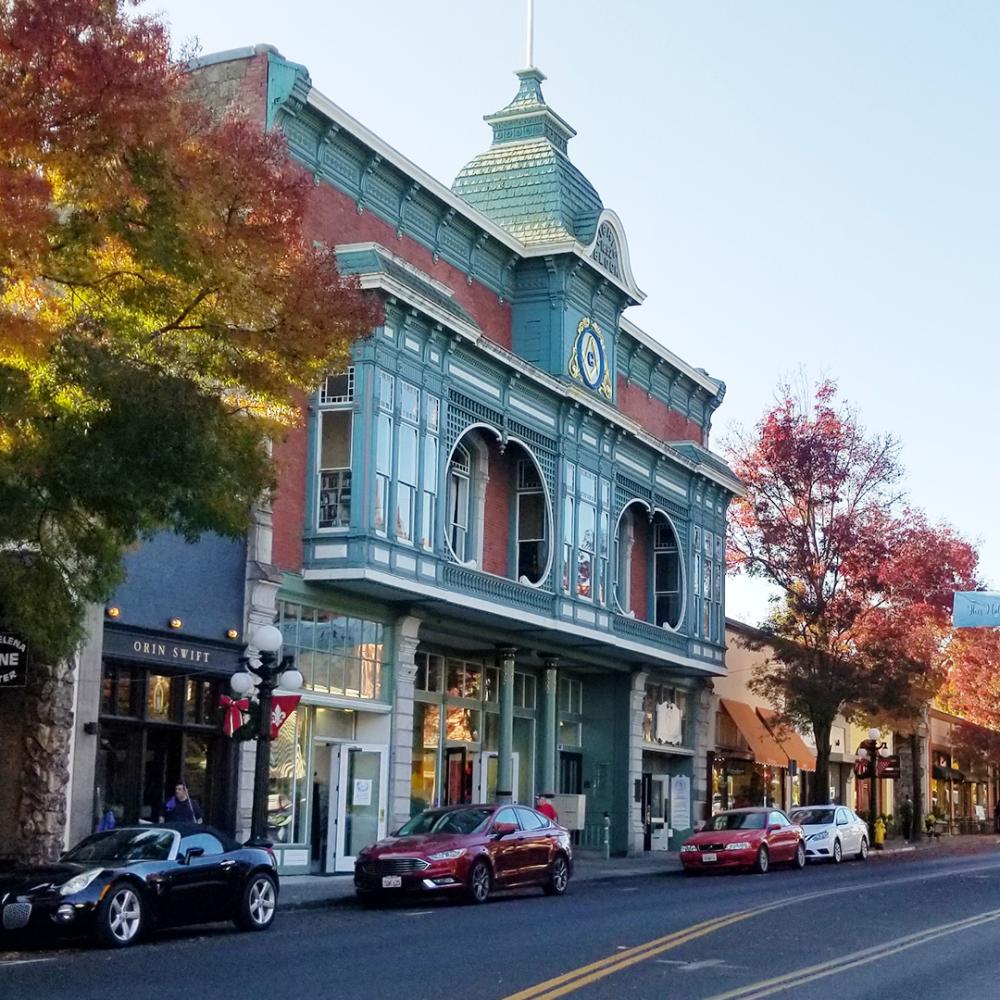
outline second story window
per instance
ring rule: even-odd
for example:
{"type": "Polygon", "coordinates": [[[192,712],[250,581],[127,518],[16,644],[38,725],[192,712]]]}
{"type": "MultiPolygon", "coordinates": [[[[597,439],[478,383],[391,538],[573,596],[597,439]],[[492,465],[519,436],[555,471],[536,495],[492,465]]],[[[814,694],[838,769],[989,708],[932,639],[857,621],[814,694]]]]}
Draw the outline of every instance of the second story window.
{"type": "Polygon", "coordinates": [[[470,559],[469,547],[470,499],[471,460],[469,451],[462,445],[456,445],[449,468],[448,479],[449,540],[456,560],[462,564],[470,559]]]}
{"type": "Polygon", "coordinates": [[[318,527],[324,529],[349,527],[351,514],[353,406],[354,398],[354,368],[350,367],[347,372],[328,376],[321,387],[319,395],[319,453],[318,468],[319,480],[318,527]]]}
{"type": "Polygon", "coordinates": [[[537,469],[530,460],[520,460],[517,465],[517,579],[536,584],[545,572],[548,559],[548,550],[546,504],[542,481],[537,469]]]}
{"type": "Polygon", "coordinates": [[[398,431],[396,515],[395,532],[397,539],[407,542],[413,542],[418,481],[418,453],[419,389],[405,381],[399,381],[400,405],[400,421],[398,431]]]}
{"type": "Polygon", "coordinates": [[[380,534],[386,534],[389,514],[389,490],[392,472],[393,434],[393,405],[395,381],[393,376],[384,372],[379,374],[378,387],[378,403],[376,421],[376,469],[374,519],[375,530],[380,534]]]}
{"type": "Polygon", "coordinates": [[[656,624],[676,628],[679,623],[681,610],[680,567],[679,551],[676,537],[668,521],[658,519],[654,524],[654,600],[656,624]]]}

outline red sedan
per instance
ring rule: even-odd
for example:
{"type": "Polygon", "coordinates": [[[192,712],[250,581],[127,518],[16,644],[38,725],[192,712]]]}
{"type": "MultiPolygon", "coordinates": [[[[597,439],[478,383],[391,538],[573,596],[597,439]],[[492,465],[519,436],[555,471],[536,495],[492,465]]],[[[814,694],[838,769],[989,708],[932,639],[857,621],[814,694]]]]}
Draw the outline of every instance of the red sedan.
{"type": "Polygon", "coordinates": [[[425,810],[412,818],[391,836],[363,849],[357,856],[354,877],[357,895],[363,899],[383,898],[407,892],[420,892],[463,895],[475,904],[485,902],[493,890],[539,885],[547,894],[561,895],[567,888],[572,866],[572,851],[569,832],[530,807],[481,804],[425,810]]]}
{"type": "Polygon", "coordinates": [[[716,868],[750,868],[759,873],[765,873],[773,863],[790,862],[795,868],[804,869],[806,861],[804,834],[800,826],[791,822],[781,809],[746,808],[722,812],[712,817],[703,829],[686,840],[680,849],[680,857],[685,873],[692,874],[716,868]]]}

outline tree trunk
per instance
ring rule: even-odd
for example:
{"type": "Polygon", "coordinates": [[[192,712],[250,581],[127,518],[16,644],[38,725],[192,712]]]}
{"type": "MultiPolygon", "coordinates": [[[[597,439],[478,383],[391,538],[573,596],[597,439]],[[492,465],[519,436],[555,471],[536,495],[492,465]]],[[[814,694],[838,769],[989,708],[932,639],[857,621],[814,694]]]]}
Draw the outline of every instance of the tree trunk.
{"type": "Polygon", "coordinates": [[[829,800],[829,787],[830,743],[832,722],[826,719],[818,720],[814,718],[812,722],[813,733],[817,750],[816,770],[810,804],[817,805],[827,804],[829,800]]]}
{"type": "Polygon", "coordinates": [[[911,833],[911,840],[915,842],[922,838],[924,821],[924,809],[922,799],[922,787],[923,761],[919,751],[920,739],[915,729],[909,736],[911,755],[913,818],[911,833]]]}
{"type": "Polygon", "coordinates": [[[70,778],[69,763],[73,726],[74,667],[71,661],[52,665],[36,662],[29,669],[25,701],[23,753],[18,811],[18,825],[20,833],[19,858],[35,865],[56,859],[62,851],[67,818],[67,790],[70,778]]]}

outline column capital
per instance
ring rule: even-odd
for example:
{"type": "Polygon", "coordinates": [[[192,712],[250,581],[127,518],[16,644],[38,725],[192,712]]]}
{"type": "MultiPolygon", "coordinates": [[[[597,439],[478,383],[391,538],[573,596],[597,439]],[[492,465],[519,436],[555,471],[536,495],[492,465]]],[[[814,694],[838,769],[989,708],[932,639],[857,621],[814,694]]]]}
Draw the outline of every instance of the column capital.
{"type": "Polygon", "coordinates": [[[554,669],[558,669],[560,662],[560,658],[557,656],[549,656],[544,658],[544,666],[546,670],[554,669]]]}
{"type": "Polygon", "coordinates": [[[517,647],[509,646],[498,646],[496,649],[497,655],[501,660],[513,662],[516,658],[518,651],[517,647]]]}

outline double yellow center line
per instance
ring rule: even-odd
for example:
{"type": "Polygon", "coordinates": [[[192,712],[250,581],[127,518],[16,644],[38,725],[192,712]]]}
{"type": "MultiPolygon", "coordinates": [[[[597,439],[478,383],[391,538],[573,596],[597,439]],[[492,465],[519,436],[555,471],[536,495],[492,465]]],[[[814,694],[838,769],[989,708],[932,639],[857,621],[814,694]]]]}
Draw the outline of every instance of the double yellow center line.
{"type": "Polygon", "coordinates": [[[765,907],[738,912],[698,923],[664,936],[633,947],[510,995],[504,1000],[553,1000],[566,994],[696,939],[731,925],[748,919],[772,908],[772,904],[765,907]]]}

